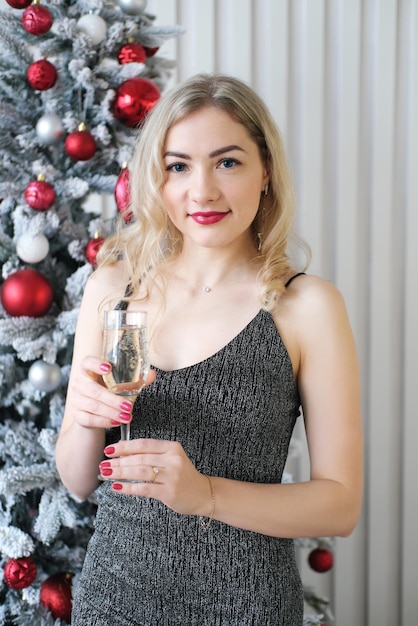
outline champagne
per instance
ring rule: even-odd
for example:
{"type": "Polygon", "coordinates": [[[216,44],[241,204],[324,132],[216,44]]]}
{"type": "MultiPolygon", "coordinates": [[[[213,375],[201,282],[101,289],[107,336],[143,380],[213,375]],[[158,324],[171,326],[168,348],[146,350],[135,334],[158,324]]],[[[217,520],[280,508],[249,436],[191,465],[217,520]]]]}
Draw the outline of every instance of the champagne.
{"type": "Polygon", "coordinates": [[[122,396],[137,396],[139,392],[145,383],[149,369],[149,364],[146,353],[146,340],[145,329],[141,327],[126,326],[115,329],[104,329],[104,345],[108,347],[105,356],[106,360],[111,364],[112,368],[108,374],[103,375],[103,379],[108,389],[115,394],[122,396]]]}

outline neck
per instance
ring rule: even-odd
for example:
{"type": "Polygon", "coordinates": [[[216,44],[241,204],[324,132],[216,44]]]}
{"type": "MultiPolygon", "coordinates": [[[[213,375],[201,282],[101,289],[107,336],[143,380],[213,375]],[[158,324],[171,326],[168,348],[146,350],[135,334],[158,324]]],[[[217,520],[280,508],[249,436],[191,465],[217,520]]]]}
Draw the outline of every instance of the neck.
{"type": "Polygon", "coordinates": [[[229,288],[233,285],[254,279],[258,271],[257,255],[253,247],[242,249],[237,255],[237,251],[202,248],[193,251],[183,250],[181,254],[171,262],[169,270],[170,274],[183,284],[190,292],[207,294],[213,291],[225,288],[229,288]]]}

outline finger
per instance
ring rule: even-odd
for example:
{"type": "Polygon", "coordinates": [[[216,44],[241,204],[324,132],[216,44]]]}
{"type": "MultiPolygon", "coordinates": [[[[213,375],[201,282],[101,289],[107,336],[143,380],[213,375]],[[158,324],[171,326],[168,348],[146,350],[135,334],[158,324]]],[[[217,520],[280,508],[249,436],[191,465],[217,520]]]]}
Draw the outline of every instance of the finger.
{"type": "Polygon", "coordinates": [[[133,404],[129,401],[121,398],[110,392],[105,388],[91,380],[87,381],[78,378],[72,381],[71,386],[71,402],[74,419],[82,425],[89,427],[109,428],[113,426],[120,426],[121,423],[129,423],[132,418],[132,412],[133,404]]]}
{"type": "Polygon", "coordinates": [[[111,483],[113,491],[127,495],[139,496],[157,499],[162,499],[159,497],[161,494],[162,484],[156,481],[152,482],[147,481],[141,482],[124,482],[115,481],[111,483]]]}
{"type": "Polygon", "coordinates": [[[102,476],[108,480],[116,481],[131,481],[157,483],[161,485],[164,468],[154,465],[121,465],[114,461],[113,462],[104,460],[99,465],[99,470],[102,476]]]}
{"type": "Polygon", "coordinates": [[[74,397],[74,403],[81,404],[80,408],[92,413],[97,413],[97,414],[116,419],[120,410],[126,413],[132,413],[133,403],[126,399],[121,400],[119,396],[109,391],[103,386],[91,380],[86,381],[86,379],[76,378],[71,382],[71,390],[74,397]]]}
{"type": "MultiPolygon", "coordinates": [[[[87,412],[79,411],[74,413],[74,421],[80,425],[86,428],[93,429],[93,428],[100,429],[105,429],[115,427],[117,423],[114,424],[107,418],[102,417],[99,415],[89,413],[87,412]]],[[[117,426],[121,426],[118,422],[117,426]]]]}
{"type": "Polygon", "coordinates": [[[102,359],[95,357],[91,356],[87,356],[82,359],[81,365],[82,369],[91,379],[98,381],[99,379],[102,380],[102,375],[109,372],[111,368],[111,365],[102,359]]]}
{"type": "MultiPolygon", "coordinates": [[[[85,373],[91,378],[97,382],[101,382],[103,375],[108,373],[111,369],[111,364],[103,360],[96,357],[90,356],[85,356],[82,361],[81,366],[85,373]]],[[[157,375],[156,370],[150,369],[145,383],[145,387],[151,384],[155,381],[157,375]]]]}
{"type": "Polygon", "coordinates": [[[135,455],[154,454],[158,455],[165,454],[170,454],[180,456],[184,456],[184,452],[182,446],[178,442],[169,440],[145,438],[139,438],[126,441],[120,441],[104,449],[107,456],[116,456],[135,455]]]}
{"type": "MultiPolygon", "coordinates": [[[[117,456],[112,457],[107,454],[108,459],[102,461],[103,467],[111,468],[119,472],[126,471],[131,472],[137,468],[140,468],[142,479],[143,473],[143,468],[157,467],[161,470],[167,470],[170,466],[170,460],[167,456],[161,455],[139,455],[117,456]]],[[[109,446],[105,449],[111,448],[116,446],[109,446]]]]}

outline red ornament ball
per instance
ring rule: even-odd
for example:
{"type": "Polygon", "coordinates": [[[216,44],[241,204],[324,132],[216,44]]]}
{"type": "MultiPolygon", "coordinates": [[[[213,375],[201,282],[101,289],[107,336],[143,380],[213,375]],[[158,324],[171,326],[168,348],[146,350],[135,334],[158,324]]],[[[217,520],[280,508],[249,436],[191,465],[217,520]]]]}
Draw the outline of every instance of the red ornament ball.
{"type": "Polygon", "coordinates": [[[89,263],[94,266],[96,263],[96,258],[99,251],[105,239],[98,236],[88,241],[85,252],[86,258],[89,263]]]}
{"type": "Polygon", "coordinates": [[[118,54],[118,59],[120,64],[125,64],[133,62],[140,63],[144,64],[146,60],[146,54],[144,48],[140,44],[133,42],[129,42],[121,47],[118,54]]]}
{"type": "Polygon", "coordinates": [[[56,195],[54,187],[50,184],[42,179],[38,179],[29,183],[25,190],[24,195],[25,200],[30,207],[36,210],[45,211],[49,209],[56,200],[56,195]]]}
{"type": "Polygon", "coordinates": [[[329,571],[333,566],[333,556],[332,552],[327,549],[323,548],[316,548],[311,551],[308,557],[308,561],[310,566],[313,570],[317,572],[322,573],[329,571]]]}
{"type": "Polygon", "coordinates": [[[39,36],[44,34],[50,30],[53,20],[51,13],[47,8],[39,4],[32,4],[25,9],[22,16],[22,26],[28,33],[39,36]]]}
{"type": "Polygon", "coordinates": [[[7,278],[4,282],[1,289],[1,302],[5,310],[9,315],[17,317],[22,316],[26,316],[35,318],[41,317],[47,313],[51,306],[53,301],[53,291],[50,283],[42,274],[35,270],[28,268],[29,269],[18,270],[7,278]]]}
{"type": "Polygon", "coordinates": [[[138,124],[154,105],[160,97],[160,92],[156,85],[148,79],[137,77],[125,81],[118,87],[113,105],[113,113],[116,119],[128,127],[132,127],[138,124]]]}
{"type": "Polygon", "coordinates": [[[6,583],[11,589],[18,590],[23,589],[30,586],[35,579],[37,572],[37,568],[33,560],[29,557],[23,557],[21,558],[12,558],[5,564],[4,571],[4,578],[6,583]]]}
{"type": "Polygon", "coordinates": [[[32,0],[6,0],[7,3],[12,7],[16,9],[23,9],[29,6],[32,2],[32,0]]]}
{"type": "Polygon", "coordinates": [[[127,210],[130,203],[130,173],[128,167],[123,167],[120,173],[116,183],[114,192],[115,198],[116,203],[118,211],[122,214],[124,220],[127,224],[132,218],[133,213],[127,210]]]}
{"type": "Polygon", "coordinates": [[[65,141],[65,151],[73,160],[80,161],[86,161],[90,159],[95,155],[97,148],[96,141],[89,131],[88,131],[83,128],[69,134],[65,141]]]}
{"type": "Polygon", "coordinates": [[[44,58],[35,62],[30,65],[27,71],[28,82],[33,89],[44,91],[53,87],[57,79],[57,71],[54,65],[44,58]]]}
{"type": "Polygon", "coordinates": [[[71,619],[72,603],[72,573],[61,572],[48,577],[42,584],[40,592],[40,600],[43,605],[48,608],[54,619],[61,619],[69,623],[71,619]]]}

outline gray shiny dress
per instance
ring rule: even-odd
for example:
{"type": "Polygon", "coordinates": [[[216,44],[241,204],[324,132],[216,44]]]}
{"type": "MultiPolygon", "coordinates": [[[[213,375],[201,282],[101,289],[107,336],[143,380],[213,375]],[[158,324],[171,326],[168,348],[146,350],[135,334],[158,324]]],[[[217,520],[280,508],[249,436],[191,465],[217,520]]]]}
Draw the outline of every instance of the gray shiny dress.
{"type": "MultiPolygon", "coordinates": [[[[95,528],[75,593],[72,626],[301,626],[303,619],[303,591],[295,560],[293,541],[239,529],[214,520],[207,533],[201,528],[198,517],[177,514],[156,500],[117,494],[106,481],[98,490],[98,507],[95,528]]],[[[299,411],[300,402],[294,380],[290,358],[270,314],[261,310],[251,322],[219,352],[197,364],[169,372],[158,370],[156,382],[142,391],[134,408],[132,437],[151,437],[179,441],[199,471],[210,475],[258,483],[280,483],[291,436],[299,411]]]]}

